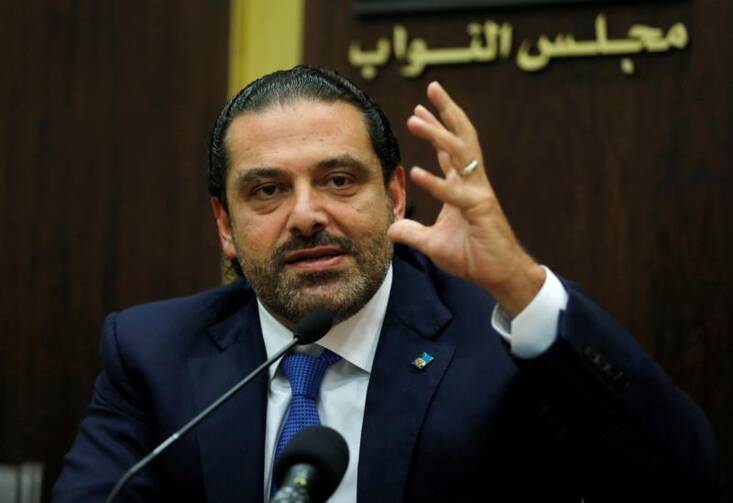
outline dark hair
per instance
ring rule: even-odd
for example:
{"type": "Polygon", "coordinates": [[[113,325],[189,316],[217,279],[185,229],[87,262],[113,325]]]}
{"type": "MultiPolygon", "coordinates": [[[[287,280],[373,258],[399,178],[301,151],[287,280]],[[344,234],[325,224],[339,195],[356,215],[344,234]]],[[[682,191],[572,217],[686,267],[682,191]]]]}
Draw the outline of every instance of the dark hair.
{"type": "Polygon", "coordinates": [[[215,122],[210,141],[208,173],[208,188],[210,195],[219,199],[224,209],[228,211],[228,204],[226,195],[227,153],[225,141],[229,126],[234,118],[243,113],[261,111],[273,105],[283,105],[298,99],[311,99],[326,102],[342,101],[353,105],[363,113],[372,146],[380,161],[385,184],[389,181],[395,168],[401,162],[399,148],[388,121],[383,112],[371,98],[346,78],[333,71],[323,68],[301,65],[288,70],[275,72],[262,77],[249,84],[228,102],[215,122]]]}

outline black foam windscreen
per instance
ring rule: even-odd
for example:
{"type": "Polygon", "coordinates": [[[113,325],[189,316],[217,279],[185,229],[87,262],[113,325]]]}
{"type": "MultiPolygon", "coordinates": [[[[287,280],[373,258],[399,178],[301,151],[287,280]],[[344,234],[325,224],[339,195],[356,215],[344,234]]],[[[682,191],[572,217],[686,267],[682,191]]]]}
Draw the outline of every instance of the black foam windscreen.
{"type": "Polygon", "coordinates": [[[294,335],[298,340],[298,344],[309,344],[315,342],[325,335],[331,329],[333,322],[333,315],[328,311],[324,309],[317,309],[303,317],[297,324],[294,335]]]}
{"type": "Polygon", "coordinates": [[[324,501],[330,497],[338,486],[348,466],[349,454],[346,442],[338,432],[331,428],[323,426],[316,426],[304,429],[291,439],[281,454],[274,468],[274,478],[277,485],[282,485],[289,468],[297,464],[307,464],[313,466],[316,470],[318,475],[311,492],[312,501],[324,501]]]}

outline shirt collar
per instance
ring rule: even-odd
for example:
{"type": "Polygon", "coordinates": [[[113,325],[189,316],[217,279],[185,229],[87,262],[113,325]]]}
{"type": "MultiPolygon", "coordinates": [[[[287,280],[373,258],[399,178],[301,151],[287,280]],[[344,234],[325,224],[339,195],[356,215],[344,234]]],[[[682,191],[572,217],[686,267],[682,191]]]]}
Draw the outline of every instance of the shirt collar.
{"type": "MultiPolygon", "coordinates": [[[[319,347],[328,349],[362,370],[370,374],[389,299],[393,276],[393,269],[391,264],[380,287],[363,308],[354,315],[332,327],[329,331],[318,343],[299,347],[309,352],[319,347]]],[[[268,358],[292,340],[293,333],[275,318],[261,303],[258,298],[258,308],[262,333],[268,358]]],[[[276,362],[268,368],[271,381],[274,376],[279,363],[276,362]]]]}

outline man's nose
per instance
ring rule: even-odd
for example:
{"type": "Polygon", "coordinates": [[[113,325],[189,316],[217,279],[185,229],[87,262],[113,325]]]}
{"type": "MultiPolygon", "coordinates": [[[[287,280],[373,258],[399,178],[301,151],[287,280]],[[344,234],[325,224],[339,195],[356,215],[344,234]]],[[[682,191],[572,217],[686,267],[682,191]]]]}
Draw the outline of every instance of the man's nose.
{"type": "Polygon", "coordinates": [[[311,236],[319,232],[325,228],[328,222],[328,216],[323,206],[322,195],[313,187],[309,185],[294,188],[294,199],[288,222],[288,228],[291,233],[303,236],[311,236]]]}

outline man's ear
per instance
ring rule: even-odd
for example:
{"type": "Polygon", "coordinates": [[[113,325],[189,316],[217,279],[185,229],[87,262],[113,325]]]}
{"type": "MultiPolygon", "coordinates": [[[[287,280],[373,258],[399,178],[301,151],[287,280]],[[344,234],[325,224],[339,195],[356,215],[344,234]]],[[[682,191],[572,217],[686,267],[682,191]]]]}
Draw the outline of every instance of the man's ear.
{"type": "Polygon", "coordinates": [[[393,172],[387,186],[387,191],[391,201],[392,205],[393,216],[395,221],[404,218],[406,205],[406,185],[404,168],[400,165],[398,165],[393,172]]]}
{"type": "Polygon", "coordinates": [[[232,234],[230,219],[227,211],[223,206],[220,200],[215,197],[211,197],[211,203],[216,221],[219,236],[222,247],[223,253],[227,259],[235,259],[237,255],[232,234]]]}

